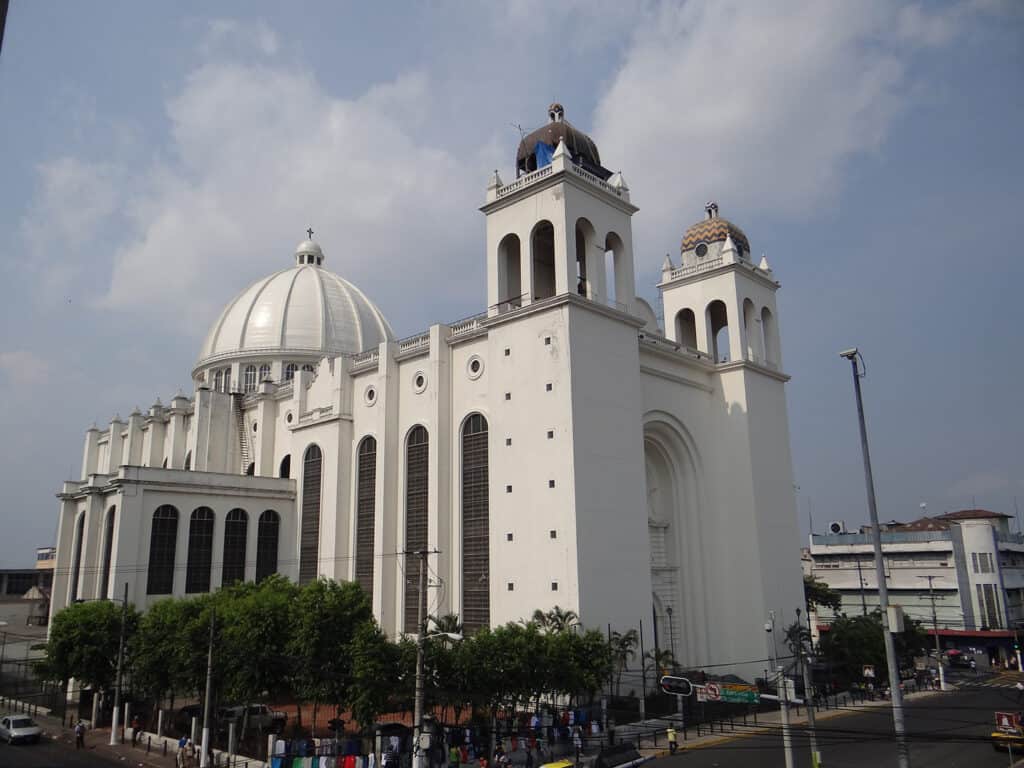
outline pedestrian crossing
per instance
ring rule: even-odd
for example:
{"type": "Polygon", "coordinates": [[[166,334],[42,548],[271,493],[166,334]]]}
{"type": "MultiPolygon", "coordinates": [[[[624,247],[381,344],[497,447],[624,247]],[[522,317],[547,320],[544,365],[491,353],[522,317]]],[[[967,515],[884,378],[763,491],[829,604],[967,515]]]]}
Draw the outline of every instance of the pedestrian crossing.
{"type": "Polygon", "coordinates": [[[1015,690],[1015,683],[1010,683],[996,679],[990,679],[988,680],[961,680],[954,683],[958,688],[968,687],[983,688],[998,689],[1015,690]]]}

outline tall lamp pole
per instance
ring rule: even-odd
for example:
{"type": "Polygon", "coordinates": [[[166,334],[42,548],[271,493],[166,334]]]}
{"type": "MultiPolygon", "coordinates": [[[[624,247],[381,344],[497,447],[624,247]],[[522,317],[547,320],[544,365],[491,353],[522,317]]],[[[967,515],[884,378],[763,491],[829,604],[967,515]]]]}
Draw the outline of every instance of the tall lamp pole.
{"type": "Polygon", "coordinates": [[[860,382],[861,374],[858,363],[860,356],[856,347],[842,352],[840,356],[849,360],[851,364],[858,417],[873,546],[887,664],[889,674],[894,730],[896,736],[898,764],[901,768],[911,768],[904,719],[903,704],[898,665],[893,638],[890,629],[888,614],[889,603],[887,585],[884,571],[880,532],[871,464],[868,445],[860,382]]]}
{"type": "Polygon", "coordinates": [[[128,583],[125,581],[122,605],[122,613],[117,661],[115,687],[115,695],[113,708],[110,741],[109,745],[118,745],[120,738],[120,732],[119,727],[124,649],[127,617],[128,595],[128,583]]]}
{"type": "Polygon", "coordinates": [[[208,768],[209,764],[210,742],[210,725],[213,667],[213,652],[215,633],[215,608],[211,608],[210,633],[208,652],[208,659],[206,677],[201,754],[200,759],[200,768],[208,768]]]}

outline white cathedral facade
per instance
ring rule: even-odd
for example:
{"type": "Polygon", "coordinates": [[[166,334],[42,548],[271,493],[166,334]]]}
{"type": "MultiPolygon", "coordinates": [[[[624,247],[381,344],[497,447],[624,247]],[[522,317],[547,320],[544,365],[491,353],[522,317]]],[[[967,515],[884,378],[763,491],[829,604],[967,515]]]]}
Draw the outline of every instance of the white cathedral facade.
{"type": "Polygon", "coordinates": [[[765,658],[764,622],[770,610],[786,617],[803,604],[793,481],[774,277],[765,260],[755,264],[747,237],[709,204],[704,218],[684,232],[679,263],[666,258],[659,283],[665,328],[635,291],[630,194],[621,174],[605,170],[593,142],[551,105],[548,122],[520,143],[515,180],[505,184],[496,171],[486,188],[487,311],[398,341],[381,312],[358,288],[332,272],[322,247],[308,239],[299,245],[292,265],[251,285],[231,300],[210,330],[192,372],[194,392],[87,431],[80,478],[62,486],[52,611],[75,600],[119,596],[127,582],[130,601],[143,608],[161,598],[206,592],[237,580],[257,580],[276,572],[302,583],[320,576],[356,581],[366,590],[382,627],[391,634],[416,631],[417,559],[402,552],[429,550],[429,612],[459,614],[467,630],[515,621],[555,605],[574,610],[586,626],[628,628],[657,619],[657,641],[687,667],[765,658]]]}

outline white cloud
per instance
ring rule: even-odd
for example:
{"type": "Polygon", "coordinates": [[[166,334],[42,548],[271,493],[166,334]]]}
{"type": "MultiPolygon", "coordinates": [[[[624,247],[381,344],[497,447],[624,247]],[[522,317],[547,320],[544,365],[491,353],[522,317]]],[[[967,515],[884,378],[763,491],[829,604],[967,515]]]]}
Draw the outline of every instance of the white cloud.
{"type": "Polygon", "coordinates": [[[879,2],[823,3],[816,0],[787,0],[774,3],[692,0],[681,6],[665,4],[640,21],[623,64],[597,109],[595,133],[605,157],[623,169],[637,201],[657,235],[677,239],[683,226],[700,217],[704,200],[718,198],[725,216],[739,207],[792,216],[830,199],[839,189],[845,166],[855,157],[877,150],[903,109],[913,84],[908,82],[908,59],[919,46],[947,44],[955,32],[947,17],[913,4],[897,5],[879,2]]]}
{"type": "Polygon", "coordinates": [[[205,55],[215,55],[223,53],[225,49],[251,49],[268,56],[275,55],[279,49],[278,35],[262,20],[244,21],[233,19],[214,19],[206,23],[206,31],[200,49],[205,55]]]}

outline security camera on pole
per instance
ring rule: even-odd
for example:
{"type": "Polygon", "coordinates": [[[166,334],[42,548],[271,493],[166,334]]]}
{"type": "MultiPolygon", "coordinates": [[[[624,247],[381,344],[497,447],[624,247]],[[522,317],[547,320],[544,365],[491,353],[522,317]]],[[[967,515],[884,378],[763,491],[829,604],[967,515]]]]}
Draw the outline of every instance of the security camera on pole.
{"type": "Polygon", "coordinates": [[[883,564],[880,532],[861,392],[860,380],[862,376],[858,363],[862,359],[857,348],[851,348],[840,353],[841,357],[848,359],[851,364],[858,417],[873,546],[884,640],[890,685],[894,730],[896,736],[898,764],[902,768],[910,768],[909,752],[904,721],[903,704],[898,665],[893,638],[890,629],[888,591],[883,564]]]}

